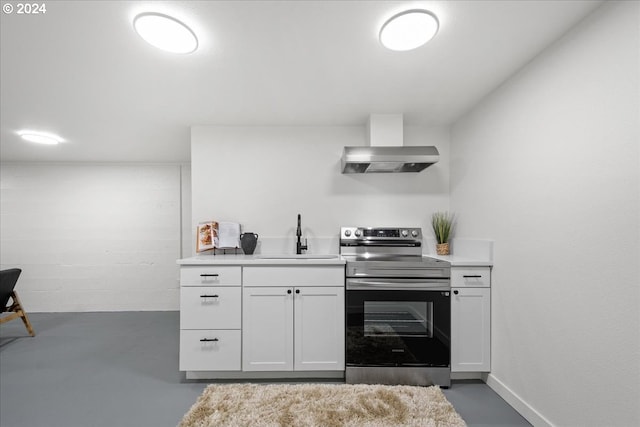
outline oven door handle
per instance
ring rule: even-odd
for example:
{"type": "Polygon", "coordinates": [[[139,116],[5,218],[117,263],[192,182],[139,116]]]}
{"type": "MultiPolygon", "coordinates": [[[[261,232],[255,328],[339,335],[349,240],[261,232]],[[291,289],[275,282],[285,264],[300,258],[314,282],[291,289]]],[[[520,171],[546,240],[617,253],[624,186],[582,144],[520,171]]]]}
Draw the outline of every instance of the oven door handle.
{"type": "Polygon", "coordinates": [[[394,241],[363,241],[355,243],[347,242],[343,243],[342,246],[361,247],[371,246],[378,247],[421,247],[421,242],[416,242],[394,241]]]}
{"type": "Polygon", "coordinates": [[[346,279],[346,290],[417,290],[440,291],[450,291],[450,281],[446,280],[427,280],[423,279],[419,280],[404,280],[400,279],[392,280],[366,279],[346,279]]]}

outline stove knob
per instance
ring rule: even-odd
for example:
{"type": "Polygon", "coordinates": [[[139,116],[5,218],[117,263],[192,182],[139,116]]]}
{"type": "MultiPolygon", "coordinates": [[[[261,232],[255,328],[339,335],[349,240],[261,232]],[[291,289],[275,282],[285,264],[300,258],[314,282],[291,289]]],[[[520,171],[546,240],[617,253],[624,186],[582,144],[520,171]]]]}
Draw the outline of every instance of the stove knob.
{"type": "Polygon", "coordinates": [[[402,230],[401,233],[402,237],[407,237],[408,235],[408,231],[406,230],[402,230]]]}
{"type": "Polygon", "coordinates": [[[344,234],[347,238],[348,237],[351,235],[351,231],[347,229],[348,230],[345,230],[344,234]]]}
{"type": "Polygon", "coordinates": [[[355,233],[354,233],[356,237],[360,237],[362,235],[362,231],[360,229],[356,229],[355,233]]]}
{"type": "Polygon", "coordinates": [[[419,232],[417,230],[413,230],[411,233],[412,237],[416,238],[417,236],[418,238],[419,232]]]}

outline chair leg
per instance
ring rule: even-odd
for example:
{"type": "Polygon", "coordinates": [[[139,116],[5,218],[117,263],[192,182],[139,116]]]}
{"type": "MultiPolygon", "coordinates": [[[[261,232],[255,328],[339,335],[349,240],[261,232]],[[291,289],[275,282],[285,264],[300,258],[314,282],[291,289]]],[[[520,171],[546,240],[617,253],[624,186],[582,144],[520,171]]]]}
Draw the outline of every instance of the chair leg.
{"type": "Polygon", "coordinates": [[[31,323],[26,313],[23,308],[16,292],[14,290],[12,294],[12,299],[14,300],[16,311],[20,316],[29,334],[33,337],[36,336],[31,323]]]}

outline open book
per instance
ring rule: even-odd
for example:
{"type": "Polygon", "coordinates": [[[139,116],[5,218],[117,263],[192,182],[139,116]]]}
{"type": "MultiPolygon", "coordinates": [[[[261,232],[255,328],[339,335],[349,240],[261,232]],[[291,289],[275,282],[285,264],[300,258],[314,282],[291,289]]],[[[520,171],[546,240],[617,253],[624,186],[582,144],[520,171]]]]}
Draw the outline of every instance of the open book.
{"type": "Polygon", "coordinates": [[[238,248],[240,245],[240,224],[232,222],[218,222],[218,246],[215,248],[238,248]]]}
{"type": "Polygon", "coordinates": [[[240,223],[209,221],[198,224],[196,239],[197,243],[196,250],[197,253],[218,248],[237,248],[241,245],[239,244],[240,234],[240,223]]]}

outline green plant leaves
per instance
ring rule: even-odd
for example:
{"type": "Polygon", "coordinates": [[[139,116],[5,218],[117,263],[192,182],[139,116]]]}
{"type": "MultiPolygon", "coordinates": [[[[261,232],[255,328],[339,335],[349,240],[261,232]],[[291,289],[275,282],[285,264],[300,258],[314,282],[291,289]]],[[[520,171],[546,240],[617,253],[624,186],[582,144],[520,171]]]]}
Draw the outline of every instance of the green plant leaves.
{"type": "Polygon", "coordinates": [[[437,242],[439,244],[448,242],[454,225],[454,219],[455,215],[448,212],[436,212],[432,214],[432,225],[437,242]]]}

